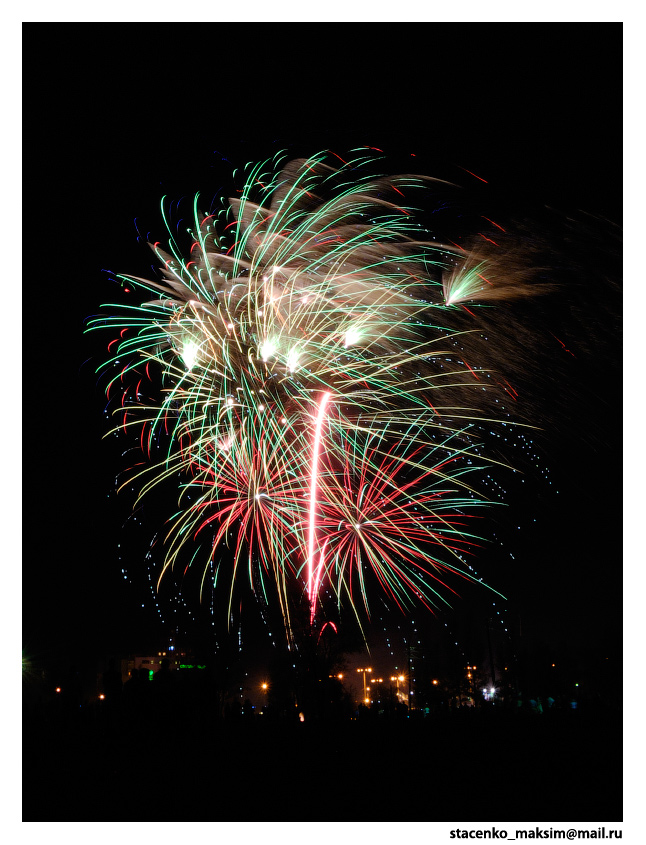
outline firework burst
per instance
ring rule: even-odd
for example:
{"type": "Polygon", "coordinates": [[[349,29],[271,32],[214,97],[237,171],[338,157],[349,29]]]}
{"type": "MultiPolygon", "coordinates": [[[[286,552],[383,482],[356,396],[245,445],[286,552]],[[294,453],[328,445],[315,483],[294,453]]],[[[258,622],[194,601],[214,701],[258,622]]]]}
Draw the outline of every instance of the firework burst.
{"type": "Polygon", "coordinates": [[[452,573],[470,577],[463,563],[474,542],[468,519],[483,502],[469,480],[482,464],[473,439],[474,411],[483,403],[478,366],[456,353],[460,334],[445,323],[457,303],[517,294],[520,288],[474,251],[440,242],[418,224],[408,196],[441,184],[420,176],[374,177],[363,175],[374,163],[368,156],[330,165],[333,155],[321,153],[306,160],[272,160],[249,168],[240,196],[215,213],[203,214],[195,197],[192,243],[184,259],[171,231],[169,252],[151,243],[161,265],[160,281],[120,276],[156,298],[93,320],[90,327],[117,330],[105,368],[127,359],[116,371],[107,391],[131,381],[134,387],[122,390],[120,427],[137,430],[148,463],[133,472],[142,496],[166,479],[181,479],[178,510],[168,526],[163,573],[178,566],[186,549],[203,548],[205,573],[214,565],[216,583],[228,582],[229,596],[243,571],[266,601],[278,600],[289,633],[291,595],[300,590],[307,598],[313,624],[324,589],[333,592],[338,602],[369,608],[370,581],[380,586],[400,608],[418,600],[430,607],[444,600],[452,573]],[[140,385],[149,380],[161,384],[160,400],[145,402],[140,385]],[[456,400],[468,394],[469,405],[456,400]]]}

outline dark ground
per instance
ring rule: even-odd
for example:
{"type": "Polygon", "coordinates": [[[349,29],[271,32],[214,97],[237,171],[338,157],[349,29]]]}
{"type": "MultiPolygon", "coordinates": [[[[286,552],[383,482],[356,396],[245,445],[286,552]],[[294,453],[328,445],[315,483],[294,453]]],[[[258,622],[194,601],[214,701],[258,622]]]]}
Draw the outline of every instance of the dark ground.
{"type": "Polygon", "coordinates": [[[619,712],[606,710],[549,712],[541,715],[502,711],[462,711],[415,719],[363,718],[326,723],[273,721],[266,718],[208,720],[187,714],[181,723],[159,719],[144,723],[109,718],[104,710],[74,724],[60,719],[55,723],[33,719],[24,744],[24,821],[344,821],[542,821],[549,823],[571,821],[605,822],[622,820],[621,723],[619,712]]]}

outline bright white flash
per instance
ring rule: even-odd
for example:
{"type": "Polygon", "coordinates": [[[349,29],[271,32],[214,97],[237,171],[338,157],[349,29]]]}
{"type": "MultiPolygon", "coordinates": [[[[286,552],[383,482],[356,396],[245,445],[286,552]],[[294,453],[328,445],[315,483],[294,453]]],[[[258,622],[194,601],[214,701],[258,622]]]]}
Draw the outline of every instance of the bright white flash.
{"type": "Polygon", "coordinates": [[[261,345],[260,350],[260,354],[263,361],[266,362],[270,357],[274,355],[277,349],[277,344],[274,340],[268,339],[261,345]]]}
{"type": "Polygon", "coordinates": [[[344,344],[346,348],[357,343],[361,337],[361,333],[358,327],[352,326],[346,331],[344,344]]]}
{"type": "Polygon", "coordinates": [[[298,349],[294,347],[295,348],[290,349],[287,358],[287,366],[289,370],[293,373],[297,369],[300,353],[298,349]]]}
{"type": "Polygon", "coordinates": [[[194,365],[196,361],[199,348],[199,345],[192,339],[188,338],[183,341],[181,357],[186,367],[190,370],[194,365]]]}

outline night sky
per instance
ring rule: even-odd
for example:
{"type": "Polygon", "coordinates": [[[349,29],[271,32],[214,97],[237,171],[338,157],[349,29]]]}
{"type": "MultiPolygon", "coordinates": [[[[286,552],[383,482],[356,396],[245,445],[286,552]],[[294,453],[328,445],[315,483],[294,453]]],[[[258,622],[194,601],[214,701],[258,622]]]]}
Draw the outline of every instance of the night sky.
{"type": "Polygon", "coordinates": [[[483,550],[480,571],[509,597],[509,617],[535,645],[619,655],[621,628],[621,353],[618,250],[608,233],[621,223],[621,28],[615,24],[332,25],[95,25],[52,28],[26,106],[37,114],[38,133],[25,137],[25,270],[24,488],[23,649],[42,665],[89,661],[144,648],[156,633],[149,592],[123,580],[117,546],[127,502],[114,504],[113,488],[120,446],[106,441],[103,390],[93,373],[103,354],[104,341],[83,335],[84,321],[105,302],[125,300],[107,272],[149,276],[153,257],[134,229],[165,239],[159,199],[226,194],[230,169],[285,149],[301,156],[329,148],[342,154],[359,145],[377,146],[411,171],[455,179],[507,215],[544,221],[568,258],[559,279],[564,291],[539,307],[536,379],[522,384],[523,398],[542,430],[534,441],[548,474],[530,472],[499,526],[499,535],[512,539],[502,552],[483,550]],[[563,233],[567,219],[586,220],[591,233],[568,248],[563,233]],[[486,188],[466,171],[487,180],[486,188]]]}

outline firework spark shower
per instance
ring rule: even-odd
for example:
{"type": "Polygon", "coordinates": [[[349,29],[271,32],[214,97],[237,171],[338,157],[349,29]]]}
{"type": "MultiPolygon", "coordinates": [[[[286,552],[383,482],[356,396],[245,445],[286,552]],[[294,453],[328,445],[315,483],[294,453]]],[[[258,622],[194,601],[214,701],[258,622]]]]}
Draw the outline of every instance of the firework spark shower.
{"type": "Polygon", "coordinates": [[[482,448],[482,433],[499,394],[509,396],[513,388],[480,360],[489,346],[476,329],[461,322],[478,304],[535,292],[513,260],[505,264],[504,226],[482,217],[482,225],[499,234],[497,242],[482,227],[475,239],[458,242],[419,223],[418,208],[443,198],[456,187],[421,175],[375,176],[376,156],[365,148],[346,161],[329,152],[291,161],[283,154],[245,169],[239,195],[204,213],[196,195],[186,250],[168,220],[169,252],[152,243],[162,274],[157,281],[128,276],[118,277],[143,293],[138,304],[105,306],[111,313],[92,319],[90,329],[110,330],[107,395],[114,404],[119,428],[136,432],[145,458],[128,472],[143,497],[158,485],[170,483],[177,491],[177,509],[166,527],[164,560],[159,574],[200,564],[231,605],[234,583],[246,577],[261,602],[279,605],[289,638],[293,603],[305,599],[312,626],[328,604],[370,614],[370,597],[377,587],[402,610],[418,602],[430,608],[447,601],[459,577],[473,579],[469,560],[478,542],[471,524],[487,498],[478,493],[478,475],[490,460],[482,448]]]}

